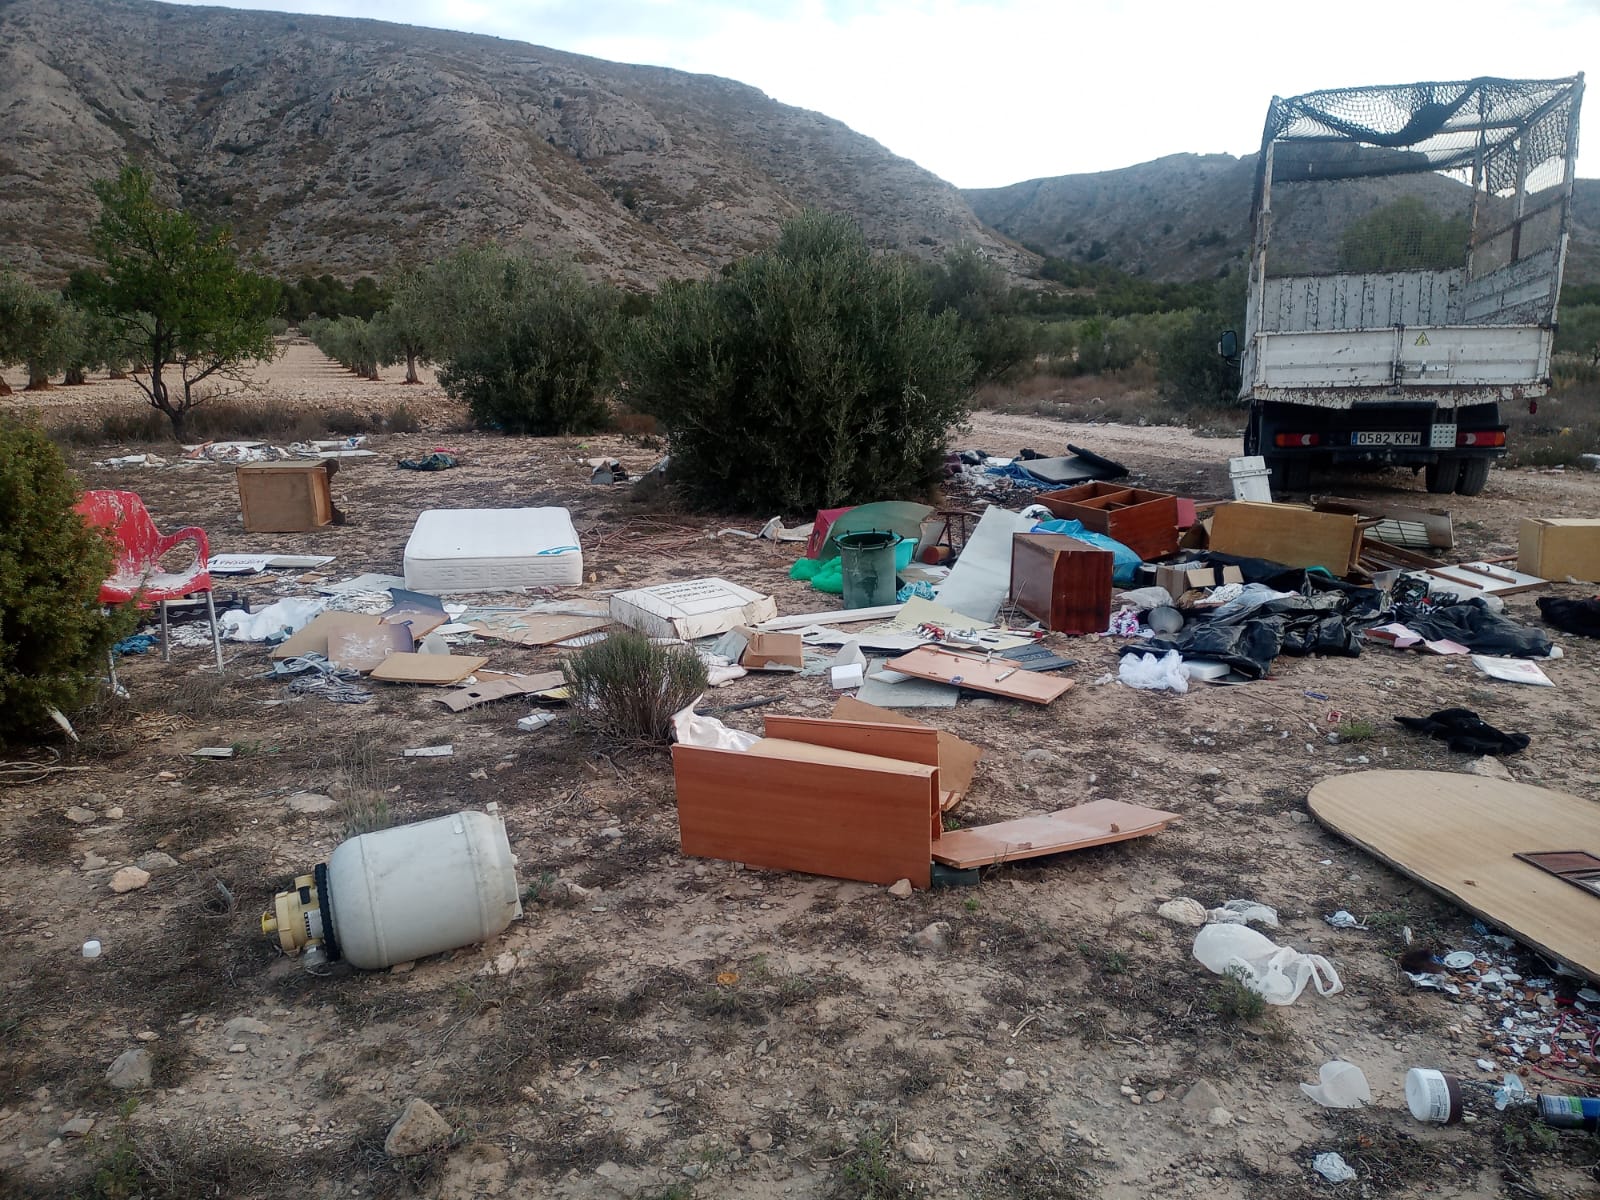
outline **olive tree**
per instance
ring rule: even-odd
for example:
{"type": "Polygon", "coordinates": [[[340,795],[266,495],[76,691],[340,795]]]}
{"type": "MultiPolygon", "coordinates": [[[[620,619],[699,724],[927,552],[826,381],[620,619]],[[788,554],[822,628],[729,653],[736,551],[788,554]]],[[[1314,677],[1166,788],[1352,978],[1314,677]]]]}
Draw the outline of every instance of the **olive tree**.
{"type": "Polygon", "coordinates": [[[111,322],[115,339],[139,365],[135,379],[151,406],[166,414],[179,441],[184,438],[187,415],[223,380],[241,382],[245,366],[272,357],[275,349],[269,322],[278,307],[278,284],[243,267],[226,230],[204,231],[191,215],[167,206],[155,196],[150,178],[139,168],[126,165],[117,177],[94,185],[103,209],[93,231],[93,243],[106,268],[92,294],[91,305],[111,322]]]}
{"type": "Polygon", "coordinates": [[[689,500],[707,508],[790,512],[911,495],[931,485],[938,477],[949,430],[968,416],[975,365],[955,311],[931,314],[928,275],[906,258],[875,255],[856,226],[842,217],[810,212],[789,222],[773,250],[735,262],[717,279],[666,285],[627,337],[622,362],[623,396],[631,406],[660,420],[670,435],[674,478],[689,500]]]}

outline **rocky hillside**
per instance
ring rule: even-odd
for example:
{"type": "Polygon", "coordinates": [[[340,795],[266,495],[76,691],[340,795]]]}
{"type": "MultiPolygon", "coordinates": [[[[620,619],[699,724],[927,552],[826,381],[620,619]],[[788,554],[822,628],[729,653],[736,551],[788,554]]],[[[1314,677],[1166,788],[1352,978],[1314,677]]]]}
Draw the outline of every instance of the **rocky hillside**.
{"type": "Polygon", "coordinates": [[[771,240],[784,218],[809,205],[856,217],[875,245],[929,254],[963,239],[976,241],[1011,270],[1026,270],[1032,257],[983,228],[955,188],[829,117],[779,104],[753,88],[720,78],[617,64],[503,40],[377,22],[168,5],[134,0],[0,0],[0,259],[54,280],[86,259],[88,226],[97,210],[90,185],[131,156],[151,167],[172,200],[231,226],[277,272],[377,273],[399,260],[428,258],[468,240],[525,238],[584,262],[594,273],[637,284],[704,271],[771,240]]]}
{"type": "MultiPolygon", "coordinates": [[[[1124,270],[1162,280],[1193,280],[1212,276],[1246,252],[1256,156],[1178,154],[1120,170],[1033,180],[999,188],[964,191],[978,216],[991,227],[1040,253],[1076,261],[1101,261],[1124,270]]],[[[1439,176],[1411,176],[1403,180],[1376,178],[1323,186],[1280,185],[1274,189],[1275,236],[1279,254],[1312,268],[1329,269],[1335,247],[1326,232],[1381,204],[1418,189],[1441,211],[1461,211],[1470,195],[1464,186],[1439,176]]],[[[1576,188],[1567,278],[1580,282],[1600,282],[1600,180],[1582,179],[1576,188]]]]}

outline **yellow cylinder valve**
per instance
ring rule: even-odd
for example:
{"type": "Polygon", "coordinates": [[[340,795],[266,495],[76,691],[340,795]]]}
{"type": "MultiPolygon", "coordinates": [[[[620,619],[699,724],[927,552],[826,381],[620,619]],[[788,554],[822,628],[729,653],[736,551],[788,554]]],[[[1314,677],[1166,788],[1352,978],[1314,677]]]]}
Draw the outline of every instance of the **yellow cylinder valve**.
{"type": "Polygon", "coordinates": [[[319,945],[323,938],[322,917],[320,899],[314,875],[296,877],[294,890],[277,893],[273,910],[263,914],[260,924],[263,934],[269,936],[276,935],[283,951],[292,956],[309,946],[319,945]]]}

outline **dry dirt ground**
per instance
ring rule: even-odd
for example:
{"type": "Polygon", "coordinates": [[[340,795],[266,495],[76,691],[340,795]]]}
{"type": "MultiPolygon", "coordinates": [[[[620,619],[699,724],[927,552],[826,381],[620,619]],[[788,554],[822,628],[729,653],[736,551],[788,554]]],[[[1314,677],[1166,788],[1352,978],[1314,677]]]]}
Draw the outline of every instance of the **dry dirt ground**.
{"type": "MultiPolygon", "coordinates": [[[[1263,682],[1173,695],[1092,682],[1114,667],[1115,647],[1096,638],[1051,639],[1078,662],[1075,688],[1050,707],[970,700],[923,716],[989,749],[959,819],[971,824],[1106,797],[1175,809],[1184,820],[1157,837],[987,872],[980,886],[895,898],[879,887],[688,860],[679,855],[667,754],[584,742],[565,725],[521,734],[515,700],[451,715],[424,690],[381,685],[365,706],[285,696],[259,647],[229,643],[226,676],[210,671],[208,648],[122,660],[129,700],[85,717],[81,747],[58,746],[68,771],[0,790],[0,1031],[0,1194],[31,1196],[1079,1197],[1568,1196],[1592,1191],[1597,1142],[1494,1116],[1449,1129],[1415,1123],[1404,1109],[1402,1078],[1416,1064],[1474,1076],[1483,1013],[1469,1003],[1412,988],[1396,968],[1404,926],[1442,949],[1475,944],[1471,919],[1306,820],[1305,793],[1321,777],[1373,766],[1465,771],[1469,760],[1395,726],[1390,717],[1463,704],[1534,742],[1508,764],[1515,777],[1593,798],[1600,775],[1600,652],[1565,636],[1551,690],[1495,683],[1454,662],[1371,649],[1358,659],[1282,660],[1263,682]],[[503,810],[527,893],[526,917],[496,941],[388,972],[309,975],[258,932],[272,893],[329,855],[353,819],[414,820],[492,801],[503,810]],[[1193,931],[1158,919],[1156,905],[1174,896],[1259,899],[1280,909],[1279,939],[1334,961],[1346,991],[1253,1016],[1190,956],[1193,931]],[[384,1133],[410,1096],[428,1099],[456,1130],[452,1146],[411,1160],[385,1157],[384,1133]],[[1364,1067],[1375,1103],[1362,1112],[1327,1113],[1297,1089],[1335,1056],[1364,1067]],[[153,1086],[119,1093],[105,1082],[112,1060],[141,1045],[153,1053],[153,1086]],[[174,859],[141,890],[114,896],[111,873],[156,851],[174,859]],[[1309,1165],[1322,1150],[1341,1151],[1359,1180],[1332,1188],[1309,1165]],[[1376,736],[1355,745],[1328,742],[1333,714],[1371,721],[1376,736]],[[341,801],[325,815],[297,815],[284,800],[303,789],[341,801]],[[1321,917],[1342,907],[1365,918],[1370,931],[1335,931],[1321,917]],[[948,948],[925,954],[909,936],[944,921],[948,948]],[[454,757],[407,760],[402,749],[443,740],[454,757]],[[87,1138],[58,1137],[74,1117],[94,1120],[87,1138]],[[212,744],[236,747],[229,761],[188,756],[212,744]],[[484,973],[505,952],[518,962],[509,976],[484,973]]],[[[137,488],[164,527],[201,524],[217,550],[335,554],[338,576],[396,571],[416,512],[426,507],[566,504],[579,524],[590,582],[579,594],[713,573],[773,592],[786,613],[832,605],[786,575],[797,550],[707,534],[773,515],[690,517],[590,485],[579,458],[607,451],[643,469],[657,448],[619,438],[514,440],[455,431],[461,416],[434,388],[356,382],[303,347],[262,374],[259,395],[311,406],[405,401],[425,413],[431,432],[375,437],[378,457],[344,463],[335,484],[348,524],[303,535],[245,536],[228,466],[115,471],[92,466],[118,447],[73,452],[85,485],[137,488]],[[393,461],[441,445],[460,452],[459,470],[416,475],[393,461]]],[[[1126,461],[1148,486],[1219,496],[1234,443],[1148,429],[983,414],[956,443],[1000,452],[1081,444],[1126,461]]],[[[1496,472],[1483,496],[1452,504],[1464,552],[1510,552],[1519,516],[1600,513],[1600,475],[1496,472]]],[[[834,699],[825,679],[747,677],[713,696],[723,704],[776,693],[770,712],[823,714],[834,699]]],[[[128,384],[99,383],[0,403],[41,406],[50,421],[118,401],[128,384]]],[[[547,669],[559,653],[489,643],[494,668],[547,669]]],[[[1410,481],[1377,476],[1336,485],[1343,493],[1421,499],[1410,481]]],[[[256,604],[296,589],[283,579],[237,585],[256,604]]],[[[1530,595],[1509,610],[1536,622],[1530,595]]],[[[727,720],[759,729],[760,709],[727,720]]]]}

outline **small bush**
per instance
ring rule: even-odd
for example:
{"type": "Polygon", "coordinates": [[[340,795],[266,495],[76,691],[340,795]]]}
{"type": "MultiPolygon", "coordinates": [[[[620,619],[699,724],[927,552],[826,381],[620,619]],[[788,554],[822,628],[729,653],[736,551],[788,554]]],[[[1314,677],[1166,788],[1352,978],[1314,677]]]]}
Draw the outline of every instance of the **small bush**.
{"type": "Polygon", "coordinates": [[[1371,721],[1358,718],[1347,718],[1336,727],[1336,732],[1341,743],[1361,742],[1369,740],[1375,737],[1377,731],[1375,726],[1371,721]]]}
{"type": "Polygon", "coordinates": [[[623,630],[572,654],[562,666],[571,695],[571,707],[581,722],[601,736],[625,741],[663,743],[669,740],[671,716],[694,701],[708,687],[705,664],[691,649],[654,645],[644,634],[623,630]]]}
{"type": "Polygon", "coordinates": [[[898,1164],[888,1138],[880,1131],[868,1131],[859,1136],[854,1148],[839,1162],[830,1196],[835,1200],[904,1200],[915,1195],[914,1183],[898,1164]]]}
{"type": "Polygon", "coordinates": [[[386,431],[396,433],[415,433],[420,431],[421,427],[420,419],[414,410],[403,402],[392,407],[383,419],[386,431]]]}
{"type": "Polygon", "coordinates": [[[824,507],[915,495],[937,480],[949,431],[969,414],[975,365],[955,311],[929,315],[930,286],[923,272],[905,259],[878,256],[845,218],[809,213],[787,224],[774,250],[738,261],[716,280],[669,284],[660,290],[648,314],[633,321],[623,351],[624,398],[631,409],[658,417],[670,437],[675,485],[697,506],[725,511],[807,512],[824,507]]]}
{"type": "Polygon", "coordinates": [[[1249,1022],[1257,1020],[1265,1014],[1267,1001],[1244,982],[1244,973],[1240,968],[1231,967],[1219,981],[1208,1005],[1211,1011],[1226,1022],[1249,1022]]]}
{"type": "Polygon", "coordinates": [[[92,697],[110,646],[132,626],[135,615],[130,606],[108,618],[102,614],[98,600],[100,584],[110,573],[114,556],[102,535],[86,527],[72,508],[80,494],[60,452],[36,424],[0,420],[0,742],[29,734],[48,721],[51,707],[71,714],[92,697]]]}

